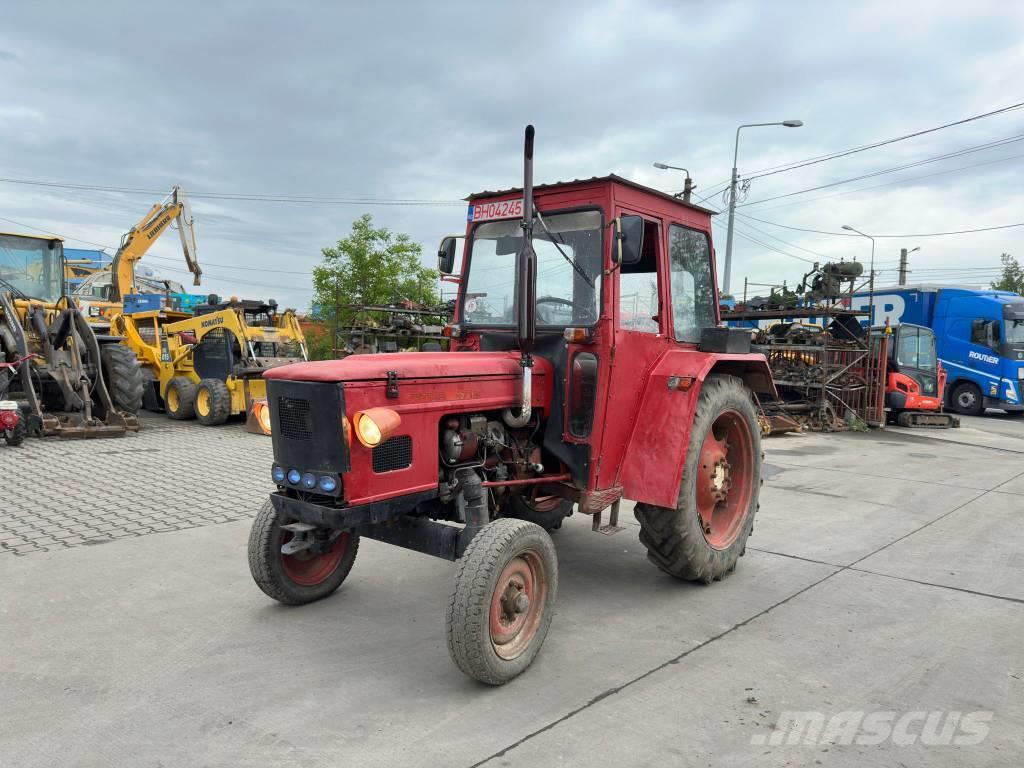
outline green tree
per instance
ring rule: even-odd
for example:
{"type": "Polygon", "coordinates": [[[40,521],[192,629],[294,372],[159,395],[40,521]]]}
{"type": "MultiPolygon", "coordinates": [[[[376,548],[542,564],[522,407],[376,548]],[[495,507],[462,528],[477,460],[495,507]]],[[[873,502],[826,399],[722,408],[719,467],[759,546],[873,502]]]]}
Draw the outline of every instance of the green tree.
{"type": "MultiPolygon", "coordinates": [[[[323,260],[313,271],[314,293],[312,311],[332,329],[336,321],[341,326],[352,324],[357,312],[349,308],[354,305],[381,304],[409,301],[424,305],[437,305],[440,300],[437,288],[438,273],[421,263],[422,246],[410,240],[408,235],[373,226],[372,216],[368,212],[353,222],[350,236],[338,241],[336,246],[322,249],[323,260]]],[[[330,341],[327,337],[324,350],[316,349],[316,357],[329,356],[330,341]]]]}
{"type": "Polygon", "coordinates": [[[1024,295],[1024,269],[1016,259],[1011,255],[1007,253],[1003,253],[1000,258],[1002,265],[1002,274],[1000,279],[996,282],[991,283],[992,288],[1002,290],[1009,291],[1024,295]]]}

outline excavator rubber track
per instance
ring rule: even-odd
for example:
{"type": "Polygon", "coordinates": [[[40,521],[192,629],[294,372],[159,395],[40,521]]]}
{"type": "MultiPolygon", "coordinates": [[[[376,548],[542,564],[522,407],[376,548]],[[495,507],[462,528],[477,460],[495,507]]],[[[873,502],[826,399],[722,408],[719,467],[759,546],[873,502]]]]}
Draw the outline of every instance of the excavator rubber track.
{"type": "Polygon", "coordinates": [[[944,429],[961,427],[959,418],[946,413],[905,411],[900,413],[897,420],[899,425],[905,427],[919,427],[944,429]]]}

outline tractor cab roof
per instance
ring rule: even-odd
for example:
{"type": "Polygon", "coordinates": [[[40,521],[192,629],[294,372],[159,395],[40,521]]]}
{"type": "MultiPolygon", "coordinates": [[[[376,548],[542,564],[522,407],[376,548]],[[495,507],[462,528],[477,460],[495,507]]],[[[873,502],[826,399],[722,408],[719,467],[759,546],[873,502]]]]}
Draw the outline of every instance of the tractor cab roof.
{"type": "Polygon", "coordinates": [[[276,312],[278,308],[277,302],[264,302],[257,300],[228,300],[215,303],[200,304],[195,307],[195,315],[202,315],[227,309],[242,309],[248,313],[258,314],[276,312]]]}
{"type": "MultiPolygon", "coordinates": [[[[709,216],[716,215],[716,211],[691,203],[684,202],[682,198],[638,183],[614,174],[604,176],[534,185],[534,193],[539,203],[545,198],[566,193],[570,196],[587,193],[608,194],[615,200],[629,199],[634,200],[648,198],[648,203],[651,208],[677,207],[709,216]]],[[[485,199],[511,197],[522,194],[522,187],[513,187],[508,189],[476,192],[465,198],[471,205],[485,199]]]]}

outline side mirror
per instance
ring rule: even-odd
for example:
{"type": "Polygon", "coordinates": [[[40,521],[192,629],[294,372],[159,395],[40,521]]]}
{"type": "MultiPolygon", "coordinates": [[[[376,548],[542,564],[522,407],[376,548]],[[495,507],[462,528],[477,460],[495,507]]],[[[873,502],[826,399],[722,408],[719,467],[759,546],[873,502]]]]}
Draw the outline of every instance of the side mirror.
{"type": "Polygon", "coordinates": [[[634,265],[640,262],[643,250],[644,224],[643,217],[636,215],[620,216],[616,221],[616,241],[613,245],[613,260],[622,266],[634,265]]]}
{"type": "Polygon", "coordinates": [[[453,236],[443,238],[438,251],[438,270],[441,274],[448,275],[452,274],[454,269],[457,244],[457,238],[453,236]]]}

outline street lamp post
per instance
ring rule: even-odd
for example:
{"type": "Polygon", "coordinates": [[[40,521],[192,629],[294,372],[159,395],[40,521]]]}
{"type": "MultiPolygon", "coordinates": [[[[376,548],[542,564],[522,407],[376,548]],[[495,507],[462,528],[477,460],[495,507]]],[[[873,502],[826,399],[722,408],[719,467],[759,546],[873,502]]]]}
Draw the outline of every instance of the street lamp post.
{"type": "Polygon", "coordinates": [[[684,203],[690,203],[692,191],[695,187],[692,182],[689,171],[685,168],[677,166],[669,165],[655,161],[652,166],[658,169],[665,170],[671,169],[683,171],[685,174],[684,188],[681,195],[684,203]]]}
{"type": "Polygon", "coordinates": [[[873,307],[875,270],[874,269],[875,238],[849,225],[842,225],[842,229],[854,232],[871,240],[871,253],[869,271],[869,331],[874,322],[873,307]]]}
{"type": "Polygon", "coordinates": [[[729,209],[726,251],[723,280],[723,293],[729,294],[730,282],[736,198],[736,191],[738,179],[738,172],[737,168],[739,136],[741,128],[752,127],[777,126],[792,127],[801,127],[803,124],[801,120],[787,120],[780,122],[773,122],[741,125],[737,128],[734,149],[734,159],[729,190],[729,209]]]}
{"type": "Polygon", "coordinates": [[[900,256],[898,284],[902,286],[906,285],[907,269],[907,258],[909,254],[920,250],[920,247],[916,247],[908,251],[906,248],[902,248],[900,256]]]}

